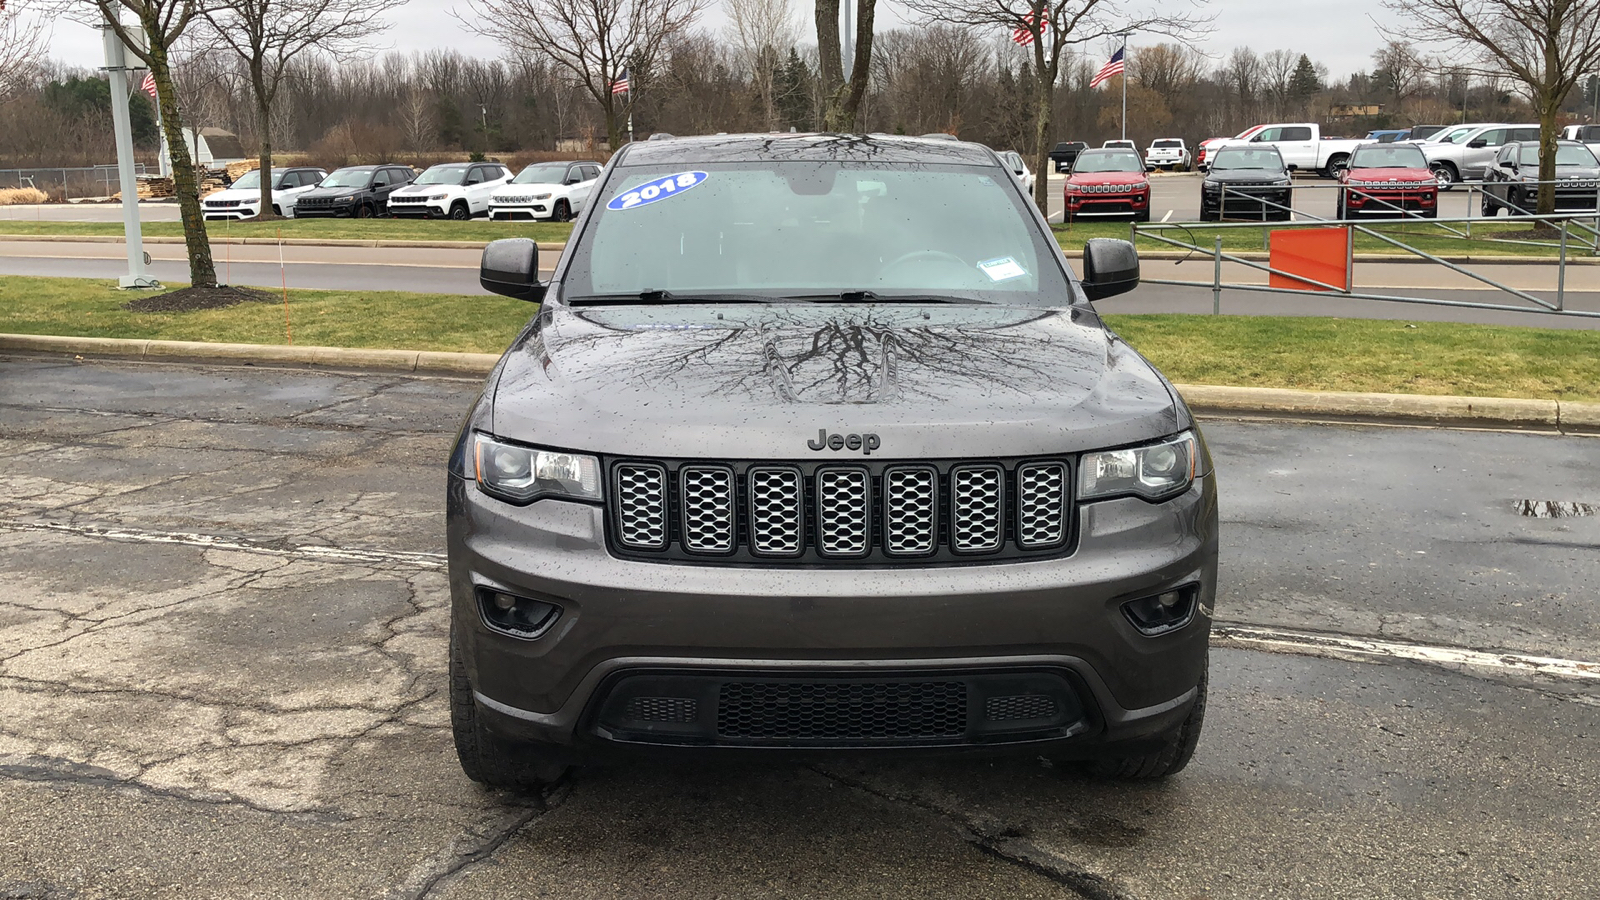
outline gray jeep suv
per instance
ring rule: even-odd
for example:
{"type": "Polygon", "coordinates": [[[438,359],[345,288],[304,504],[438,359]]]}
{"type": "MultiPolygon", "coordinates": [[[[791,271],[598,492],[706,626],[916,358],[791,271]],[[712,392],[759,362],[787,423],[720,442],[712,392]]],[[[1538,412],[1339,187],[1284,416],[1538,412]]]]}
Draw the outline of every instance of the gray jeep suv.
{"type": "Polygon", "coordinates": [[[450,686],[456,747],[467,775],[488,785],[528,786],[556,777],[565,766],[617,752],[1007,752],[1089,762],[1105,775],[1150,779],[1179,771],[1193,754],[1203,716],[1218,549],[1217,487],[1200,429],[1170,383],[1103,324],[1090,302],[1136,285],[1139,261],[1126,241],[1089,241],[1079,282],[1038,212],[989,148],[961,142],[860,135],[749,135],[632,143],[613,156],[549,281],[541,282],[534,242],[498,240],[485,249],[480,282],[491,291],[543,303],[494,370],[465,422],[449,463],[450,686]]]}

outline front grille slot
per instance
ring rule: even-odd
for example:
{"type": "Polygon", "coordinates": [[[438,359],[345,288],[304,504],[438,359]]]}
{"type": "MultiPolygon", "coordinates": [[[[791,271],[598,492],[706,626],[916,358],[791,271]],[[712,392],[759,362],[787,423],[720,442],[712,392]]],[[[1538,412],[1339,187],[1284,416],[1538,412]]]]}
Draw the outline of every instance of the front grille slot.
{"type": "Polygon", "coordinates": [[[1004,474],[998,466],[966,466],[953,471],[951,488],[953,547],[960,552],[982,552],[998,549],[1003,539],[1003,514],[1004,474]]]}
{"type": "Polygon", "coordinates": [[[698,712],[698,704],[694,699],[669,697],[635,697],[630,700],[624,710],[623,717],[628,720],[646,722],[691,723],[697,720],[698,712]]]}
{"type": "Polygon", "coordinates": [[[961,739],[967,732],[967,686],[959,681],[881,682],[757,682],[729,682],[721,685],[717,716],[717,733],[719,738],[758,741],[841,741],[961,739]]]}
{"type": "Polygon", "coordinates": [[[884,477],[884,518],[883,539],[885,552],[894,555],[916,555],[931,552],[934,548],[937,536],[937,519],[938,475],[932,469],[920,467],[899,467],[888,470],[884,477]]]}
{"type": "Polygon", "coordinates": [[[954,565],[1069,551],[1073,533],[1073,468],[1067,459],[1007,461],[905,462],[867,460],[858,464],[624,460],[609,461],[608,537],[614,551],[627,558],[739,565],[954,565]]]}
{"type": "Polygon", "coordinates": [[[663,467],[653,464],[623,463],[616,466],[614,479],[618,522],[618,541],[625,546],[638,549],[654,550],[664,548],[667,542],[666,493],[666,474],[663,467]]]}
{"type": "Polygon", "coordinates": [[[763,467],[752,469],[749,474],[751,547],[756,553],[764,555],[794,555],[802,550],[804,499],[800,471],[790,468],[763,467]]]}
{"type": "Polygon", "coordinates": [[[1018,467],[1018,507],[1017,540],[1021,547],[1029,549],[1057,546],[1066,539],[1066,507],[1067,487],[1065,466],[1059,463],[1030,463],[1018,467]]]}
{"type": "Polygon", "coordinates": [[[853,468],[831,468],[819,471],[817,478],[818,498],[818,543],[822,553],[831,556],[858,556],[867,552],[869,541],[869,516],[868,477],[865,470],[853,468]]]}
{"type": "Polygon", "coordinates": [[[985,718],[992,722],[1043,719],[1055,716],[1058,708],[1056,701],[1051,696],[1034,694],[1013,696],[991,697],[985,701],[984,710],[985,718]]]}
{"type": "Polygon", "coordinates": [[[679,469],[680,504],[683,518],[682,529],[683,544],[689,551],[701,553],[726,553],[734,548],[734,500],[732,471],[723,467],[687,466],[679,469]]]}

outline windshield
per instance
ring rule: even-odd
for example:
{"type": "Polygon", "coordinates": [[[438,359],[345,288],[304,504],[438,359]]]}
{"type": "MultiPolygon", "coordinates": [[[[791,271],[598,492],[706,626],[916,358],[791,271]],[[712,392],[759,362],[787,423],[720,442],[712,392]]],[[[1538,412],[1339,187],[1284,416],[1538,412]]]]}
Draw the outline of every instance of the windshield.
{"type": "MultiPolygon", "coordinates": [[[[1595,167],[1600,164],[1594,155],[1586,146],[1579,144],[1557,144],[1556,167],[1595,167]]],[[[1537,167],[1539,163],[1539,145],[1530,143],[1521,145],[1519,149],[1519,165],[1537,167]]]]}
{"type": "Polygon", "coordinates": [[[344,169],[333,172],[322,181],[320,186],[326,188],[365,188],[373,176],[373,170],[361,170],[344,169]]]}
{"type": "Polygon", "coordinates": [[[511,183],[516,184],[561,184],[565,182],[568,166],[564,163],[554,164],[532,165],[526,168],[513,179],[511,183]]]}
{"type": "Polygon", "coordinates": [[[1144,172],[1144,165],[1137,154],[1129,151],[1116,150],[1112,151],[1087,151],[1079,155],[1073,166],[1073,174],[1086,173],[1119,172],[1140,173],[1144,172]]]}
{"type": "MultiPolygon", "coordinates": [[[[760,299],[801,298],[820,302],[865,301],[902,296],[1038,307],[1070,305],[1072,295],[1055,246],[1010,178],[1001,168],[958,165],[764,161],[623,167],[608,183],[605,196],[596,198],[563,282],[562,296],[573,302],[631,301],[643,293],[667,291],[680,300],[731,294],[760,299]]],[[[641,299],[653,303],[675,299],[656,296],[641,299]]]]}
{"type": "Polygon", "coordinates": [[[460,185],[465,179],[469,165],[442,165],[433,167],[422,173],[417,179],[415,183],[420,185],[437,184],[460,185]]]}
{"type": "Polygon", "coordinates": [[[1364,147],[1356,149],[1347,166],[1352,169],[1428,169],[1427,160],[1421,150],[1411,145],[1392,145],[1381,147],[1364,147]]]}
{"type": "Polygon", "coordinates": [[[1268,170],[1278,172],[1283,171],[1283,164],[1280,156],[1275,150],[1238,148],[1225,148],[1217,152],[1211,163],[1211,170],[1268,170]]]}
{"type": "Polygon", "coordinates": [[[1436,142],[1453,144],[1458,143],[1469,134],[1477,129],[1474,127],[1465,127],[1443,132],[1432,139],[1436,142]]]}

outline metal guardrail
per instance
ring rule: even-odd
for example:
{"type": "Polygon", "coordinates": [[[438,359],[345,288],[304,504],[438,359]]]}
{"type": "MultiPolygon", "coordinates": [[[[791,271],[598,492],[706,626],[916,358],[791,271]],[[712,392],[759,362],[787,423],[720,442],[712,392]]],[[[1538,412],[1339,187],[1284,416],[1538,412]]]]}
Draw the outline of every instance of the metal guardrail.
{"type": "MultiPolygon", "coordinates": [[[[1348,220],[1332,220],[1301,213],[1302,218],[1268,223],[1244,221],[1205,223],[1132,223],[1130,237],[1136,241],[1141,237],[1212,258],[1214,278],[1209,282],[1166,279],[1143,279],[1144,283],[1209,288],[1213,291],[1213,314],[1219,314],[1223,289],[1284,294],[1304,293],[1385,302],[1397,302],[1474,309],[1600,318],[1600,311],[1565,309],[1567,265],[1574,231],[1590,236],[1578,244],[1600,256],[1600,209],[1548,216],[1528,215],[1515,218],[1520,223],[1545,223],[1559,230],[1559,241],[1523,241],[1499,239],[1493,242],[1557,248],[1555,298],[1553,302],[1505,284],[1367,226],[1348,220]],[[1532,305],[1525,306],[1363,292],[1355,290],[1354,254],[1355,236],[1364,234],[1532,305]],[[1335,285],[1223,251],[1221,233],[1216,233],[1211,247],[1199,245],[1193,233],[1248,229],[1264,230],[1264,242],[1270,241],[1270,229],[1319,229],[1340,228],[1347,230],[1344,286],[1335,285]],[[1294,288],[1268,284],[1225,283],[1222,278],[1222,263],[1226,261],[1292,280],[1309,287],[1294,288]],[[1186,233],[1190,239],[1185,241],[1168,235],[1174,232],[1186,233]],[[1593,225],[1581,220],[1593,218],[1593,225]]],[[[1452,236],[1470,239],[1472,224],[1502,221],[1491,217],[1425,218],[1418,216],[1414,220],[1440,227],[1452,236]]],[[[1268,210],[1298,215],[1290,207],[1257,196],[1265,214],[1268,210]]],[[[1413,221],[1409,215],[1398,221],[1413,221]]]]}

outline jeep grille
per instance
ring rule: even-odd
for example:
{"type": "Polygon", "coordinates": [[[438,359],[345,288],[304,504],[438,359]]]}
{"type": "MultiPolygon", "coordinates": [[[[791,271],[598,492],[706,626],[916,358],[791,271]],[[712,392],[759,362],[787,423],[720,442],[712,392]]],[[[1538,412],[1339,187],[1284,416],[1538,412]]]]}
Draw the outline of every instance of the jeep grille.
{"type": "Polygon", "coordinates": [[[623,460],[610,462],[608,532],[613,549],[625,557],[662,561],[750,564],[789,564],[879,565],[975,562],[1068,551],[1072,532],[1072,469],[1067,461],[974,462],[752,463],[623,460]]]}

